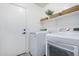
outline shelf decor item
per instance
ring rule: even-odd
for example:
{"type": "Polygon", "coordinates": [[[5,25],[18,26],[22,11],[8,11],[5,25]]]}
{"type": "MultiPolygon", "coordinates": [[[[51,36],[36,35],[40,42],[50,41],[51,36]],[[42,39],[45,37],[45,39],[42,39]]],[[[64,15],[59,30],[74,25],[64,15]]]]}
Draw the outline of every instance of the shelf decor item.
{"type": "Polygon", "coordinates": [[[54,11],[52,11],[48,9],[45,13],[47,14],[45,15],[52,16],[54,11]]]}
{"type": "Polygon", "coordinates": [[[43,18],[39,20],[42,21],[43,21],[55,18],[61,16],[74,12],[79,11],[79,5],[74,5],[76,6],[73,6],[67,9],[60,11],[62,12],[54,13],[54,14],[51,12],[50,11],[52,10],[46,11],[47,16],[48,15],[50,15],[43,18]]]}

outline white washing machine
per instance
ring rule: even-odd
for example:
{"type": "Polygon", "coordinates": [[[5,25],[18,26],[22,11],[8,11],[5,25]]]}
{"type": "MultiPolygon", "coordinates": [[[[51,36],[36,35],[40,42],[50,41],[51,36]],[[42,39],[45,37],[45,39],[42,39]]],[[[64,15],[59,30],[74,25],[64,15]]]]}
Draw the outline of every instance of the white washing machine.
{"type": "Polygon", "coordinates": [[[46,40],[47,38],[46,43],[47,44],[46,47],[47,48],[46,51],[47,51],[46,55],[49,56],[79,56],[79,32],[59,32],[61,33],[57,33],[47,34],[46,36],[46,40]]]}
{"type": "Polygon", "coordinates": [[[30,35],[30,45],[29,43],[30,47],[30,51],[31,55],[36,56],[41,56],[45,55],[45,50],[46,52],[45,47],[46,43],[45,45],[46,40],[45,42],[45,37],[47,32],[45,31],[41,31],[39,32],[31,32],[30,35]]]}

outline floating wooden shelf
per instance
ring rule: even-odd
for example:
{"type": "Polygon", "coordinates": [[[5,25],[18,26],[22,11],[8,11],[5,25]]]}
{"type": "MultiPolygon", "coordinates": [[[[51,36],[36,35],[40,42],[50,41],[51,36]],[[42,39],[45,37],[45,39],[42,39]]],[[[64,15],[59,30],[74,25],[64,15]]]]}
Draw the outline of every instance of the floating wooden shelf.
{"type": "Polygon", "coordinates": [[[46,18],[42,18],[40,21],[48,20],[48,17],[44,17],[46,18]]]}
{"type": "Polygon", "coordinates": [[[53,18],[60,16],[62,16],[66,14],[73,13],[71,12],[79,11],[79,5],[75,5],[77,6],[74,6],[65,10],[64,10],[61,12],[55,14],[49,17],[46,17],[39,20],[42,21],[43,21],[53,18]]]}

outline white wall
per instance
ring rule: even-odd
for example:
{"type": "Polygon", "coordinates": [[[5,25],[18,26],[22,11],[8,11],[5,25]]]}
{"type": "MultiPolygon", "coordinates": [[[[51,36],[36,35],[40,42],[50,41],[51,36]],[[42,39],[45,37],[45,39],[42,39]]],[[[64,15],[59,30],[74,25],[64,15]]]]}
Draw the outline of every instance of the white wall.
{"type": "Polygon", "coordinates": [[[40,24],[41,12],[41,8],[31,3],[28,3],[24,4],[17,4],[25,8],[26,10],[26,20],[27,26],[26,26],[28,31],[31,32],[36,32],[40,31],[40,26],[41,28],[40,24]]]}
{"type": "MultiPolygon", "coordinates": [[[[41,18],[41,8],[31,3],[28,4],[27,2],[26,4],[23,3],[23,4],[12,4],[12,5],[11,4],[0,4],[0,7],[1,9],[0,9],[0,12],[1,12],[0,17],[1,19],[0,19],[0,31],[1,33],[0,33],[0,46],[1,46],[1,49],[0,49],[0,55],[16,55],[17,52],[16,52],[16,50],[19,50],[16,48],[15,47],[20,47],[20,46],[17,46],[20,45],[22,43],[22,40],[25,40],[23,35],[23,37],[21,37],[22,36],[22,30],[26,27],[26,31],[28,32],[26,33],[26,52],[28,52],[30,50],[28,49],[29,48],[29,45],[28,45],[29,44],[29,40],[28,40],[29,39],[29,34],[30,32],[37,32],[40,31],[40,27],[42,27],[40,26],[40,18],[41,18]],[[17,9],[17,8],[13,9],[12,6],[15,6],[15,7],[19,6],[19,7],[22,7],[22,8],[20,8],[20,9],[19,8],[17,9]],[[14,42],[12,42],[12,40],[14,41],[15,40],[15,42],[19,42],[19,43],[16,44],[14,42]],[[17,38],[13,36],[18,36],[18,35],[21,35],[21,36],[18,37],[17,38]],[[14,47],[14,46],[10,45],[10,44],[17,45],[14,47]],[[11,35],[11,33],[13,34],[13,33],[16,33],[16,34],[13,35],[11,35]],[[16,54],[10,54],[12,52],[16,54]],[[23,9],[24,11],[22,12],[22,9],[23,9]],[[24,23],[20,23],[20,22],[24,22],[24,23]],[[13,50],[16,49],[15,52],[13,50]],[[17,35],[17,32],[18,32],[18,35],[17,35]],[[7,22],[9,22],[9,24],[7,22]],[[18,22],[19,24],[17,24],[18,22]],[[25,25],[25,23],[27,24],[25,25]],[[18,28],[16,28],[18,26],[18,28]],[[20,29],[22,27],[22,29],[20,29]],[[16,32],[15,30],[17,30],[16,32]],[[19,30],[21,30],[20,32],[19,30]],[[9,32],[11,32],[10,34],[9,32]],[[8,43],[6,43],[7,41],[8,43]],[[20,14],[17,14],[20,13],[20,14]],[[11,10],[9,11],[9,10],[11,10]],[[18,11],[16,12],[16,11],[18,11]],[[17,12],[19,12],[17,13],[17,12]],[[18,16],[18,15],[20,15],[18,16]],[[9,25],[9,24],[11,24],[9,25]],[[9,30],[7,31],[7,30],[9,30]],[[12,30],[14,30],[12,31],[12,30]],[[2,33],[3,32],[3,34],[2,33]],[[11,47],[13,47],[11,48],[11,47]],[[19,10],[18,9],[19,9],[19,10]],[[15,11],[15,12],[14,11],[15,11]],[[21,12],[22,12],[22,13],[21,12]],[[25,21],[25,22],[24,21],[25,21]],[[24,24],[24,25],[23,24],[24,24]],[[23,25],[23,26],[22,25],[23,25]],[[15,31],[15,32],[14,31],[15,31]],[[17,39],[18,38],[18,39],[17,39]],[[20,40],[21,40],[21,41],[20,40]],[[20,42],[19,42],[20,41],[20,42]],[[20,43],[20,44],[19,44],[20,43]],[[7,48],[7,49],[6,49],[7,48]],[[13,48],[13,49],[12,48],[13,48]],[[2,53],[1,53],[2,52],[2,53]],[[4,52],[4,53],[3,52],[4,52]],[[16,53],[15,52],[16,52],[16,53]]],[[[22,49],[21,50],[23,50],[23,52],[21,52],[22,53],[25,52],[25,50],[22,49]]],[[[25,41],[23,41],[23,44],[25,44],[25,41]]],[[[22,47],[25,47],[24,45],[22,47]]],[[[20,50],[20,49],[19,49],[20,50]]],[[[19,53],[20,53],[20,52],[19,53]]]]}
{"type": "MultiPolygon", "coordinates": [[[[71,29],[75,27],[79,27],[79,11],[75,12],[74,12],[63,16],[52,19],[49,19],[49,22],[44,22],[43,28],[46,28],[50,31],[54,32],[58,32],[60,30],[58,29],[65,28],[71,28],[71,29]]],[[[59,12],[72,6],[76,5],[78,4],[70,4],[68,3],[64,4],[60,3],[62,4],[58,3],[59,4],[56,3],[54,4],[49,4],[44,8],[43,9],[44,12],[47,10],[48,9],[55,11],[55,13],[59,12]]],[[[42,17],[43,17],[47,16],[44,14],[46,13],[43,13],[42,17]]]]}
{"type": "Polygon", "coordinates": [[[45,14],[45,10],[46,11],[49,9],[53,11],[54,11],[54,13],[60,12],[65,9],[66,9],[75,5],[79,5],[76,3],[48,3],[50,4],[46,5],[47,6],[43,8],[43,12],[44,11],[42,15],[44,16],[48,16],[45,14]]]}
{"type": "Polygon", "coordinates": [[[26,21],[25,16],[25,9],[17,6],[6,3],[0,3],[0,55],[4,55],[2,56],[6,55],[10,56],[8,55],[17,55],[21,53],[25,52],[25,35],[21,34],[23,33],[23,29],[25,28],[25,19],[26,21]]]}
{"type": "Polygon", "coordinates": [[[29,47],[28,43],[29,45],[29,33],[32,32],[36,32],[40,31],[41,26],[40,25],[40,21],[42,10],[41,8],[36,5],[35,5],[31,3],[24,3],[26,4],[22,3],[24,4],[20,3],[19,4],[15,4],[23,7],[26,9],[26,29],[27,33],[26,34],[27,37],[26,38],[27,43],[26,46],[26,50],[30,50],[28,49],[29,47]]]}

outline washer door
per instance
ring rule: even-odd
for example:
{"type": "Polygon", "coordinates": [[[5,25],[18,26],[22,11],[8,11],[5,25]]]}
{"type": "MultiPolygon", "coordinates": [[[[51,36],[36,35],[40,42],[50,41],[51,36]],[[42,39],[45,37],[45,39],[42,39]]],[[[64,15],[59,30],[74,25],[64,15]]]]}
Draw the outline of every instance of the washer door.
{"type": "Polygon", "coordinates": [[[78,47],[76,46],[71,45],[67,44],[60,43],[54,42],[48,42],[47,47],[47,55],[50,56],[72,56],[76,55],[77,57],[78,53],[78,47]]]}

